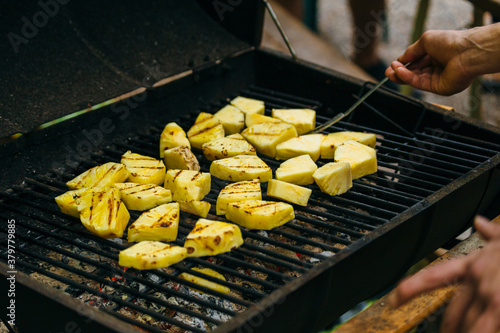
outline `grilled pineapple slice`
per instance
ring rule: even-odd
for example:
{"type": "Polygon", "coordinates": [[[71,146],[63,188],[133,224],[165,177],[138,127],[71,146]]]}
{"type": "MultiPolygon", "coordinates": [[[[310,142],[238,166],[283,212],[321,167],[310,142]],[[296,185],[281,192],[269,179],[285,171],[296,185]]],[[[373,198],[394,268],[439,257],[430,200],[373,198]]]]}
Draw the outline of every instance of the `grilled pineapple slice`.
{"type": "Polygon", "coordinates": [[[279,119],[286,123],[291,124],[296,128],[298,135],[306,133],[314,129],[316,122],[316,111],[309,109],[272,109],[272,117],[279,119]]]}
{"type": "Polygon", "coordinates": [[[163,204],[140,215],[138,219],[129,226],[128,231],[128,242],[153,241],[164,241],[171,242],[176,240],[178,231],[179,219],[179,204],[174,202],[174,203],[163,204]]]}
{"type": "Polygon", "coordinates": [[[239,155],[256,155],[256,151],[254,147],[249,143],[245,139],[241,134],[237,133],[238,134],[233,134],[223,138],[203,144],[202,149],[204,154],[207,159],[211,161],[239,155]]]}
{"type": "MultiPolygon", "coordinates": [[[[183,272],[178,276],[185,280],[201,286],[218,292],[225,293],[229,293],[230,289],[227,287],[214,282],[195,275],[183,272]]],[[[223,275],[211,269],[207,268],[192,268],[191,270],[201,273],[214,278],[222,280],[222,281],[226,281],[223,275]]],[[[196,290],[201,293],[203,293],[202,291],[196,290]]]]}
{"type": "Polygon", "coordinates": [[[164,268],[179,262],[186,258],[187,252],[184,247],[170,245],[156,241],[142,241],[124,250],[120,251],[118,264],[125,267],[130,267],[141,270],[164,268]]]}
{"type": "Polygon", "coordinates": [[[332,196],[342,194],[348,191],[352,186],[352,177],[350,164],[345,162],[335,163],[331,162],[331,163],[326,164],[319,168],[314,172],[313,177],[316,183],[319,187],[321,191],[328,194],[332,196]]]}
{"type": "Polygon", "coordinates": [[[226,213],[227,205],[232,202],[236,202],[248,200],[261,200],[262,196],[260,182],[258,179],[253,179],[255,180],[237,182],[228,185],[220,191],[217,199],[216,206],[216,215],[223,215],[226,213]]]}
{"type": "Polygon", "coordinates": [[[297,205],[306,206],[312,192],[312,190],[304,187],[285,182],[278,180],[273,179],[268,182],[267,195],[270,197],[286,201],[297,205]]]}
{"type": "Polygon", "coordinates": [[[172,192],[173,200],[176,201],[183,201],[202,200],[204,196],[210,192],[211,182],[211,178],[209,173],[203,173],[199,171],[189,170],[182,170],[172,169],[167,171],[164,186],[172,192]]]}
{"type": "Polygon", "coordinates": [[[203,219],[199,219],[191,232],[187,236],[184,245],[187,251],[189,257],[196,257],[211,256],[227,252],[236,248],[243,244],[243,240],[240,228],[236,225],[228,223],[203,219]]]}
{"type": "Polygon", "coordinates": [[[196,119],[194,124],[187,133],[187,135],[192,147],[202,149],[202,145],[205,143],[222,138],[225,136],[224,128],[220,121],[211,114],[203,112],[201,112],[196,119]]]}
{"type": "Polygon", "coordinates": [[[321,159],[333,159],[336,148],[346,141],[349,140],[353,140],[371,147],[374,148],[376,144],[376,138],[375,134],[371,133],[357,132],[344,131],[340,132],[330,133],[326,135],[321,145],[321,159]]]}
{"type": "Polygon", "coordinates": [[[113,186],[120,190],[122,200],[127,208],[130,210],[144,211],[160,205],[168,203],[172,201],[172,196],[171,191],[160,186],[152,184],[122,183],[117,183],[113,186]]]}
{"type": "Polygon", "coordinates": [[[280,143],[288,140],[297,136],[297,132],[294,126],[286,123],[260,123],[247,128],[240,133],[257,151],[257,152],[274,158],[276,155],[276,146],[280,143]]]}
{"type": "Polygon", "coordinates": [[[185,146],[179,146],[169,149],[165,150],[164,158],[166,166],[169,169],[192,170],[199,171],[200,167],[199,163],[196,157],[192,152],[189,147],[185,146]]]}
{"type": "Polygon", "coordinates": [[[263,114],[265,110],[265,104],[263,101],[244,97],[239,96],[231,100],[230,104],[244,112],[246,114],[263,114]]]}
{"type": "Polygon", "coordinates": [[[324,135],[322,134],[309,134],[290,139],[277,145],[276,148],[276,159],[280,159],[285,160],[305,154],[307,154],[311,157],[313,161],[317,161],[320,156],[320,150],[324,135]]]}
{"type": "Polygon", "coordinates": [[[191,145],[183,129],[175,122],[172,122],[167,124],[161,134],[160,139],[160,157],[163,158],[164,156],[164,151],[167,149],[174,148],[180,146],[187,146],[190,150],[191,145]]]}
{"type": "Polygon", "coordinates": [[[256,124],[263,123],[282,123],[282,121],[278,119],[267,116],[260,114],[247,114],[245,117],[245,125],[246,127],[250,127],[256,124]]]}
{"type": "Polygon", "coordinates": [[[245,201],[229,203],[227,207],[226,218],[231,221],[249,229],[270,230],[286,223],[295,218],[293,207],[289,204],[282,202],[277,202],[257,200],[248,200],[250,201],[245,201]]]}
{"type": "Polygon", "coordinates": [[[352,179],[357,179],[369,174],[377,172],[377,158],[375,149],[355,141],[351,140],[347,140],[335,150],[335,162],[347,162],[351,165],[352,179]]]}
{"type": "Polygon", "coordinates": [[[209,202],[205,201],[197,201],[194,200],[190,201],[178,201],[178,202],[180,206],[180,210],[188,213],[196,215],[201,217],[206,218],[209,212],[211,205],[209,202]]]}
{"type": "Polygon", "coordinates": [[[257,179],[261,182],[266,182],[272,178],[272,169],[263,161],[259,157],[251,155],[239,155],[237,156],[214,161],[213,161],[210,167],[210,173],[219,179],[233,181],[241,181],[257,179]]]}
{"type": "Polygon", "coordinates": [[[147,156],[146,156],[128,151],[122,155],[121,163],[125,165],[130,174],[128,181],[131,182],[143,184],[151,184],[162,185],[165,177],[166,168],[163,161],[147,156]]]}
{"type": "Polygon", "coordinates": [[[318,168],[316,164],[308,154],[304,154],[287,160],[282,163],[276,171],[275,175],[276,179],[290,183],[298,185],[308,185],[314,183],[313,174],[318,168]]]}
{"type": "Polygon", "coordinates": [[[82,189],[68,191],[56,197],[55,196],[55,200],[62,213],[78,218],[79,218],[80,214],[77,208],[76,199],[79,198],[82,193],[89,190],[89,188],[84,188],[82,189]]]}
{"type": "Polygon", "coordinates": [[[115,183],[120,183],[125,181],[129,176],[129,172],[124,165],[119,163],[110,162],[102,165],[94,167],[84,172],[66,183],[69,189],[78,189],[90,187],[107,187],[111,186],[115,183]]]}
{"type": "Polygon", "coordinates": [[[121,199],[119,190],[115,188],[94,188],[82,193],[79,198],[76,198],[76,202],[82,224],[92,233],[103,238],[108,238],[121,237],[129,221],[130,216],[128,211],[121,199]]]}
{"type": "Polygon", "coordinates": [[[214,117],[218,119],[222,124],[224,128],[225,135],[229,135],[241,132],[245,126],[245,114],[239,109],[231,105],[227,105],[221,109],[214,114],[214,117]]]}

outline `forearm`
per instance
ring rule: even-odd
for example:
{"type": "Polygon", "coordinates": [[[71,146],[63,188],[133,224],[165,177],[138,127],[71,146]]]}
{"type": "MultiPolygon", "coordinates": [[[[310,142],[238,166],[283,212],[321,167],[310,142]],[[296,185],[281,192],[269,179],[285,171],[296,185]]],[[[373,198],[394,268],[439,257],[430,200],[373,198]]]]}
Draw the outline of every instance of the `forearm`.
{"type": "Polygon", "coordinates": [[[462,53],[464,66],[474,77],[484,74],[500,72],[500,23],[474,28],[464,31],[464,37],[463,41],[465,51],[462,53]]]}

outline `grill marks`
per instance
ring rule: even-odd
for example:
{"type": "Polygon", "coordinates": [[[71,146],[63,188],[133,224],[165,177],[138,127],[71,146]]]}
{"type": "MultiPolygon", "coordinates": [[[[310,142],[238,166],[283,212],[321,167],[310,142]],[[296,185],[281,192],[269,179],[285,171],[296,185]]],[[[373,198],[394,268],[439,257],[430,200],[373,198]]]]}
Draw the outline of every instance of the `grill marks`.
{"type": "Polygon", "coordinates": [[[98,186],[103,187],[111,186],[113,183],[122,182],[126,180],[129,176],[129,173],[124,165],[119,163],[110,162],[104,164],[100,166],[97,166],[88,170],[71,180],[67,182],[67,186],[71,189],[77,189],[89,187],[94,187],[98,186]]]}

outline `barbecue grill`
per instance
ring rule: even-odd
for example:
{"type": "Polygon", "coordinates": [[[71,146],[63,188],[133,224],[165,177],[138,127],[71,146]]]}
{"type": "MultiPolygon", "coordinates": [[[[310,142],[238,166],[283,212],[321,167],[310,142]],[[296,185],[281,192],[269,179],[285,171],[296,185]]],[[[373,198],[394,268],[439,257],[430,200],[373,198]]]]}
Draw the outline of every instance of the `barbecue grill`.
{"type": "MultiPolygon", "coordinates": [[[[259,1],[151,1],[146,4],[128,0],[117,2],[50,2],[53,16],[40,3],[28,2],[8,4],[0,24],[8,37],[1,46],[7,64],[2,73],[2,128],[0,198],[1,278],[3,309],[15,300],[15,327],[22,332],[182,332],[316,332],[362,300],[376,294],[399,279],[410,266],[468,228],[474,215],[488,207],[500,186],[500,129],[388,90],[377,91],[350,116],[325,132],[349,130],[377,133],[378,173],[355,180],[351,191],[333,198],[320,192],[315,185],[308,207],[295,207],[296,218],[285,225],[267,232],[243,230],[244,246],[225,254],[207,258],[190,258],[167,269],[147,271],[125,269],[117,264],[118,252],[129,246],[124,239],[102,239],[89,233],[78,220],[60,212],[53,199],[67,190],[65,182],[91,167],[111,161],[118,162],[126,150],[157,157],[159,136],[165,124],[174,120],[187,131],[200,111],[214,113],[237,95],[265,100],[267,114],[274,108],[311,108],[317,110],[319,124],[347,108],[373,84],[270,51],[258,49],[265,5],[259,1]],[[230,288],[230,293],[222,293],[179,278],[183,271],[230,288]],[[194,266],[210,268],[224,275],[226,282],[194,270],[194,266]],[[21,23],[38,29],[34,36],[23,35],[21,23]],[[11,276],[15,276],[15,296],[8,296],[11,276]],[[9,247],[9,235],[14,235],[15,247],[9,247]],[[64,115],[64,121],[53,121],[64,115]]],[[[182,212],[177,243],[181,246],[198,217],[182,212]]],[[[212,189],[206,200],[213,204],[208,218],[215,219],[216,194],[228,183],[212,177],[212,189]]],[[[195,149],[203,171],[209,170],[209,162],[195,149]]],[[[275,170],[280,162],[262,156],[265,162],[275,170]]],[[[8,311],[0,318],[10,330],[8,311]]],[[[131,211],[132,222],[140,213],[131,211]]]]}

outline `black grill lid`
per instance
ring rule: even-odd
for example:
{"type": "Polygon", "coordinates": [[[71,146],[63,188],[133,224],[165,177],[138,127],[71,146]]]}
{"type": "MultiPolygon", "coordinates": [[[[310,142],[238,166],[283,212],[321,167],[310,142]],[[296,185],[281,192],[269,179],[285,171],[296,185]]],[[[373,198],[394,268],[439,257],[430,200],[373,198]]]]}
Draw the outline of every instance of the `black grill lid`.
{"type": "Polygon", "coordinates": [[[0,52],[3,58],[0,81],[0,139],[15,133],[27,133],[39,125],[99,103],[141,87],[147,87],[164,78],[214,61],[250,48],[260,42],[262,11],[258,10],[260,1],[208,0],[174,0],[151,0],[145,1],[123,0],[107,1],[31,0],[2,2],[0,6],[0,52]]]}

